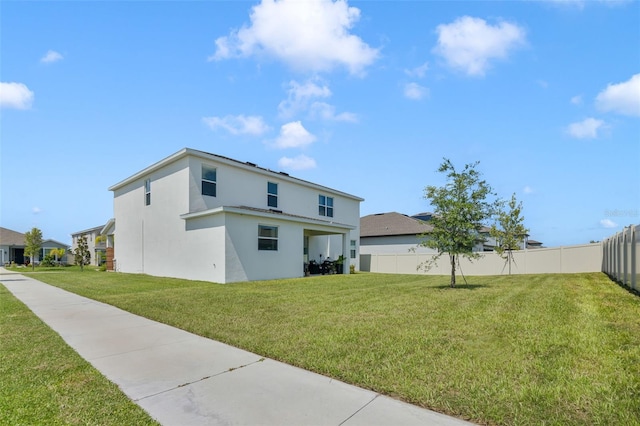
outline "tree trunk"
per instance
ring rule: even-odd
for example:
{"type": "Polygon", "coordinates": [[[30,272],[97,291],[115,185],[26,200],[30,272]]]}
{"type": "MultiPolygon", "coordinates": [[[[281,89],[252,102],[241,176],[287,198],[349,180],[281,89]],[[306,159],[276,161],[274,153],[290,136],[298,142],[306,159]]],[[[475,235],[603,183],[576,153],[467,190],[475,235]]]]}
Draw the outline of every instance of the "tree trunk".
{"type": "Polygon", "coordinates": [[[456,256],[450,254],[451,268],[451,276],[450,287],[453,288],[454,288],[456,283],[456,279],[455,272],[456,272],[455,263],[456,256]]]}

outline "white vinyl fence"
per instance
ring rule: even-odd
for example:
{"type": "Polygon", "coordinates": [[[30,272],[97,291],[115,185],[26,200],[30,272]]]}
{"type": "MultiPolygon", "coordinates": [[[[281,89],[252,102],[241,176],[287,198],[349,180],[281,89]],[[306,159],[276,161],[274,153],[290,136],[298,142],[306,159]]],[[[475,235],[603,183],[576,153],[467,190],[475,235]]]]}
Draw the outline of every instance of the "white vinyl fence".
{"type": "Polygon", "coordinates": [[[634,225],[626,227],[622,231],[603,241],[603,257],[602,270],[613,279],[634,290],[640,291],[640,284],[638,268],[640,264],[640,225],[634,225]]]}
{"type": "MultiPolygon", "coordinates": [[[[601,243],[580,245],[522,250],[513,251],[515,261],[511,269],[511,274],[569,273],[592,272],[602,272],[603,258],[603,249],[601,243]]],[[[450,274],[449,256],[443,255],[430,270],[418,269],[419,265],[435,256],[430,254],[408,253],[399,254],[368,254],[360,256],[360,269],[364,271],[384,273],[444,275],[450,274]]],[[[496,275],[507,274],[509,269],[504,260],[496,252],[485,252],[480,259],[470,261],[464,258],[460,259],[460,268],[456,271],[468,275],[496,275]]]]}

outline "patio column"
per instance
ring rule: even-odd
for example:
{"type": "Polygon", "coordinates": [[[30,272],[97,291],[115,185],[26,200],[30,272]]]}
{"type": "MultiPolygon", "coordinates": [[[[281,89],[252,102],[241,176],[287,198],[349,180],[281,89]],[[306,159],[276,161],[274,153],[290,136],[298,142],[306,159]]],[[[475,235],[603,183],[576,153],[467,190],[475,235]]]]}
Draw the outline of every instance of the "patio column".
{"type": "Polygon", "coordinates": [[[349,257],[350,242],[349,240],[350,232],[345,232],[347,233],[342,234],[342,253],[344,261],[343,262],[343,274],[350,274],[350,255],[349,257]]]}

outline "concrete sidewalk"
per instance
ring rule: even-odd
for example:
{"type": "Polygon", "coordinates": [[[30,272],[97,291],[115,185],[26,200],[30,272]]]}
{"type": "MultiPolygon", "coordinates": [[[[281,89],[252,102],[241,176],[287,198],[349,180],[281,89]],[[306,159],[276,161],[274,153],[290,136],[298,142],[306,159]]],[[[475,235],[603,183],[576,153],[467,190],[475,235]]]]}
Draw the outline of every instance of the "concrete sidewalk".
{"type": "Polygon", "coordinates": [[[123,392],[163,425],[429,425],[452,426],[472,425],[467,422],[401,402],[385,396],[269,359],[132,314],[106,304],[82,297],[36,280],[0,268],[0,282],[97,369],[121,388],[123,392]]]}

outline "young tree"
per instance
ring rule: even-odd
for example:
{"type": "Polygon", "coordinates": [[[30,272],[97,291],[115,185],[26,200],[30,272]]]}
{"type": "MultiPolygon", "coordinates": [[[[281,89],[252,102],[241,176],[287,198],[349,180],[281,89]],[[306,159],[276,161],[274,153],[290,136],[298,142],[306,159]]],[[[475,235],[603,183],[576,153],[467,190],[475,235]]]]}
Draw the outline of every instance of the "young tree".
{"type": "Polygon", "coordinates": [[[496,242],[495,250],[505,261],[509,267],[509,275],[511,275],[511,264],[515,262],[512,251],[520,249],[528,232],[524,225],[524,217],[521,215],[522,211],[522,202],[518,203],[514,192],[507,206],[507,210],[501,208],[497,214],[497,224],[493,224],[490,231],[490,236],[494,238],[496,242]]]}
{"type": "Polygon", "coordinates": [[[42,244],[43,239],[41,230],[35,227],[25,233],[25,245],[24,254],[30,257],[31,261],[32,269],[33,271],[35,268],[34,256],[35,256],[40,252],[42,244]]]}
{"type": "Polygon", "coordinates": [[[464,170],[458,172],[450,160],[445,158],[437,172],[446,173],[447,182],[443,187],[426,186],[424,198],[430,201],[433,211],[433,215],[430,223],[434,228],[419,245],[436,249],[438,253],[433,261],[420,265],[428,270],[444,253],[448,254],[451,266],[451,275],[450,286],[455,288],[456,280],[456,264],[461,256],[471,259],[479,257],[479,253],[473,252],[474,247],[480,240],[480,230],[484,224],[494,213],[498,201],[487,200],[495,196],[490,185],[485,181],[481,179],[481,174],[475,169],[479,162],[465,165],[464,170]]]}
{"type": "Polygon", "coordinates": [[[75,263],[80,266],[83,272],[84,265],[90,264],[91,260],[91,254],[88,247],[86,236],[82,236],[78,238],[77,247],[75,250],[72,250],[75,257],[75,263]]]}

